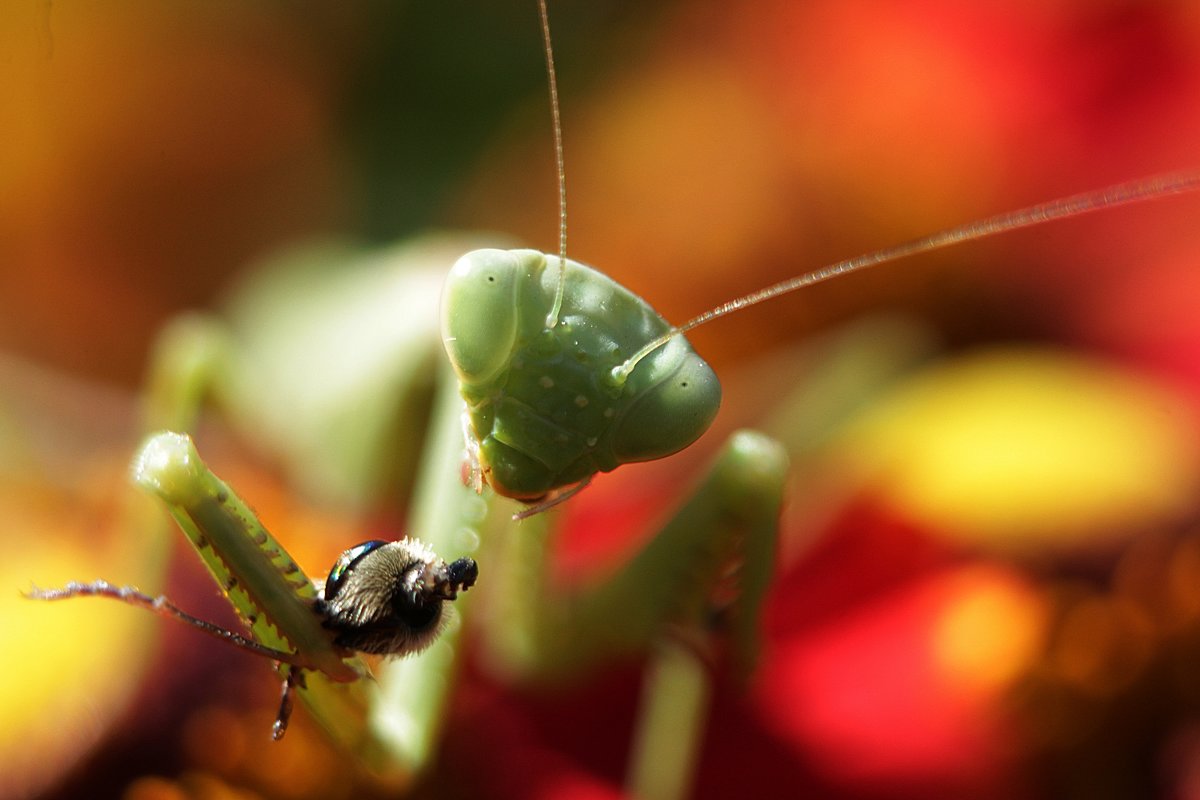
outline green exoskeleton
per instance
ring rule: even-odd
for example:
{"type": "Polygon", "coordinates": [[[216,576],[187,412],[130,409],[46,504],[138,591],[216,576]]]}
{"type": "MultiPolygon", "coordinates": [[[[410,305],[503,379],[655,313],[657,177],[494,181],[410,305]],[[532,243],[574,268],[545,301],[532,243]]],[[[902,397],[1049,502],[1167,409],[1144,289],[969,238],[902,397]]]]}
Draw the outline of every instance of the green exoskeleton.
{"type": "Polygon", "coordinates": [[[33,589],[28,597],[53,601],[84,596],[108,597],[171,617],[252,653],[277,662],[285,685],[272,737],[279,740],[286,732],[296,688],[307,688],[308,674],[317,673],[335,683],[355,682],[369,673],[354,652],[388,656],[406,656],[426,650],[448,623],[444,604],[473,585],[478,574],[474,560],[465,557],[448,565],[420,541],[408,538],[394,542],[372,540],[348,549],[338,559],[324,582],[314,583],[261,524],[246,504],[202,462],[189,436],[167,432],[150,437],[134,461],[132,480],[163,501],[252,635],[251,639],[187,614],[164,596],[151,597],[131,587],[119,587],[104,581],[72,583],[61,589],[33,589]]]}
{"type": "Polygon", "coordinates": [[[443,293],[442,330],[446,352],[458,376],[468,411],[464,421],[467,469],[477,489],[486,483],[501,495],[532,504],[522,517],[568,498],[599,472],[608,472],[622,464],[660,458],[688,447],[706,431],[717,414],[722,390],[714,373],[683,337],[687,331],[732,312],[840,275],[935,249],[1103,209],[1200,190],[1200,172],[1182,172],[1131,181],[980,220],[818,269],[722,304],[677,327],[669,324],[647,303],[595,269],[567,259],[565,177],[558,97],[545,1],[539,1],[553,118],[560,207],[558,256],[531,250],[477,250],[462,257],[449,273],[443,293]]]}
{"type": "MultiPolygon", "coordinates": [[[[637,726],[629,782],[640,797],[684,795],[702,731],[709,676],[694,644],[724,636],[743,674],[756,655],[757,615],[770,577],[789,462],[803,446],[786,449],[767,435],[735,433],[685,500],[661,522],[650,542],[599,587],[578,590],[564,602],[547,577],[546,544],[557,519],[548,513],[511,528],[503,513],[458,485],[463,425],[476,481],[540,510],[621,463],[659,458],[688,447],[714,422],[722,394],[716,375],[681,334],[701,323],[795,288],[906,255],[1122,203],[1198,189],[1200,176],[1192,173],[1139,181],[1018,211],[829,267],[731,302],[676,328],[616,281],[566,258],[564,213],[557,256],[530,250],[473,250],[454,265],[443,292],[441,339],[454,374],[439,348],[435,309],[438,286],[448,264],[477,241],[424,244],[384,257],[338,252],[314,253],[239,293],[226,320],[189,318],[167,331],[151,381],[152,429],[194,430],[200,397],[214,397],[237,431],[291,468],[298,483],[323,488],[357,508],[396,502],[398,475],[419,479],[405,530],[442,555],[479,557],[484,579],[454,606],[505,679],[534,680],[576,674],[613,654],[650,653],[645,702],[637,726]],[[391,260],[435,264],[437,273],[391,270],[391,260]],[[739,564],[734,608],[728,605],[729,565],[739,564]]],[[[418,608],[420,631],[438,629],[437,612],[476,578],[470,558],[446,564],[415,545],[370,543],[347,550],[320,589],[286,564],[250,566],[263,557],[258,524],[242,516],[223,529],[216,491],[202,497],[203,520],[183,511],[176,488],[189,495],[210,479],[197,474],[175,485],[164,498],[203,557],[213,541],[260,551],[238,558],[237,583],[253,585],[256,600],[243,602],[227,568],[213,572],[249,625],[253,638],[216,634],[282,664],[286,699],[293,688],[352,756],[377,772],[413,779],[433,757],[447,694],[452,691],[461,625],[451,624],[420,655],[383,664],[369,682],[351,651],[414,647],[408,627],[376,628],[373,614],[348,601],[365,594],[368,610],[380,607],[374,590],[354,591],[355,581],[384,572],[396,597],[418,608]]],[[[154,599],[125,593],[125,599],[198,624],[154,599]]],[[[100,584],[81,584],[65,594],[123,594],[100,584]]],[[[816,429],[837,427],[810,409],[804,419],[816,429]]],[[[826,362],[844,358],[853,345],[829,347],[826,362]]]]}
{"type": "Polygon", "coordinates": [[[557,258],[529,250],[481,250],[464,257],[453,268],[443,295],[446,349],[460,379],[471,417],[470,453],[483,480],[505,496],[535,502],[561,487],[585,483],[594,473],[611,471],[623,463],[651,460],[674,453],[695,441],[713,422],[720,400],[720,384],[714,372],[680,335],[646,357],[628,375],[619,368],[647,342],[670,331],[669,325],[646,303],[596,270],[570,261],[560,276],[557,258]],[[554,307],[559,286],[563,288],[560,307],[554,307]]]}

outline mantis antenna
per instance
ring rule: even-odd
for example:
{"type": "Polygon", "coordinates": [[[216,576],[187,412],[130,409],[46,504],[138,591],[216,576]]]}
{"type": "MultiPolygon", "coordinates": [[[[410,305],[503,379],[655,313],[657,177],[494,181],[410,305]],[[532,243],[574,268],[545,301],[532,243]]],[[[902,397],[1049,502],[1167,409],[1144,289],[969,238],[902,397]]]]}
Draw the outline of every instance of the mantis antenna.
{"type": "Polygon", "coordinates": [[[546,0],[538,0],[538,4],[546,63],[553,128],[559,204],[559,248],[558,281],[554,302],[546,320],[547,329],[556,327],[564,296],[565,285],[567,222],[564,145],[553,52],[546,0]]]}
{"type": "Polygon", "coordinates": [[[1200,170],[1190,170],[1137,179],[1007,212],[951,228],[920,238],[831,264],[734,299],[705,312],[653,339],[611,372],[615,381],[621,383],[627,378],[639,361],[675,337],[721,317],[816,283],[903,258],[1048,222],[1098,211],[1200,190],[1200,170]]]}

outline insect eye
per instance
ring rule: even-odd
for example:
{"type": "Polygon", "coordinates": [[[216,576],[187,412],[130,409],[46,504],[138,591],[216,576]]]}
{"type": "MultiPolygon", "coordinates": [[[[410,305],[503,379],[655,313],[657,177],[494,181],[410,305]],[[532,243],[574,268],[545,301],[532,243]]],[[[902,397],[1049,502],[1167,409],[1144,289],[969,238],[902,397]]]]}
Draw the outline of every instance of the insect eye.
{"type": "Polygon", "coordinates": [[[704,433],[712,423],[720,404],[721,389],[719,381],[709,365],[680,337],[676,337],[659,351],[640,363],[632,381],[644,381],[646,385],[633,387],[636,400],[612,433],[611,445],[614,455],[623,462],[642,461],[661,457],[683,449],[704,433]]]}
{"type": "MultiPolygon", "coordinates": [[[[523,286],[534,284],[545,267],[545,256],[534,251],[510,251],[487,249],[470,252],[458,260],[447,277],[442,296],[442,336],[452,365],[462,381],[472,384],[490,380],[507,365],[518,337],[523,307],[523,286]]],[[[544,310],[532,316],[540,320],[545,314],[544,310]]]]}
{"type": "Polygon", "coordinates": [[[378,548],[389,543],[384,540],[370,540],[345,550],[339,557],[331,569],[325,584],[324,593],[324,599],[329,602],[338,594],[347,575],[363,558],[378,548]]]}

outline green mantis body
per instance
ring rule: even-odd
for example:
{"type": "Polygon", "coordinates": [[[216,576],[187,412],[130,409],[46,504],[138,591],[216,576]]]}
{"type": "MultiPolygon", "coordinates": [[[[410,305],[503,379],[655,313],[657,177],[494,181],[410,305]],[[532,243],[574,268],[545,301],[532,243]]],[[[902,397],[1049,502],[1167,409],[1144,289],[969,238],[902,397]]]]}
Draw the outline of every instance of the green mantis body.
{"type": "Polygon", "coordinates": [[[309,609],[318,597],[312,582],[237,496],[206,468],[188,437],[169,433],[152,437],[139,453],[133,468],[133,481],[160,497],[255,639],[274,649],[292,648],[300,655],[306,668],[317,670],[340,682],[360,678],[362,668],[349,665],[309,609]]]}
{"type": "Polygon", "coordinates": [[[477,489],[486,483],[502,495],[533,504],[531,514],[570,497],[599,472],[609,472],[621,464],[662,458],[689,446],[707,430],[718,410],[722,390],[714,373],[683,336],[687,331],[736,311],[819,282],[912,255],[1089,212],[1200,190],[1200,172],[1182,172],[1135,180],[993,216],[804,273],[722,304],[677,327],[669,325],[650,305],[598,271],[567,259],[565,170],[555,71],[545,0],[538,0],[549,83],[559,194],[559,250],[557,258],[530,250],[477,250],[462,257],[449,273],[442,297],[442,339],[468,408],[464,425],[468,467],[477,489]]]}
{"type": "Polygon", "coordinates": [[[117,588],[102,580],[91,584],[74,583],[62,590],[33,590],[31,598],[57,600],[80,596],[106,596],[170,616],[251,652],[278,662],[285,688],[272,736],[278,740],[286,733],[295,689],[309,690],[309,675],[314,676],[313,703],[325,726],[347,746],[366,746],[361,697],[342,697],[339,711],[326,695],[333,689],[324,683],[352,684],[369,675],[366,666],[353,655],[355,651],[392,655],[414,654],[426,648],[445,626],[442,605],[475,582],[475,565],[468,558],[450,568],[420,543],[407,540],[396,543],[371,542],[345,551],[322,586],[316,586],[230,487],[208,470],[188,436],[164,431],[148,439],[134,461],[133,481],[161,499],[251,634],[250,639],[190,616],[164,597],[153,598],[129,588],[117,588]],[[379,553],[397,560],[379,571],[364,566],[379,562],[379,553]],[[417,605],[415,617],[400,608],[414,599],[417,605]],[[346,715],[346,708],[359,707],[358,715],[346,715]],[[402,581],[408,584],[398,595],[393,593],[402,581]]]}
{"type": "Polygon", "coordinates": [[[716,307],[677,327],[670,326],[648,304],[591,267],[531,250],[476,250],[460,259],[451,271],[442,297],[442,339],[468,408],[465,426],[469,472],[504,496],[532,503],[534,513],[577,492],[598,472],[609,472],[621,464],[662,458],[688,446],[708,429],[720,405],[721,389],[715,374],[684,338],[685,332],[738,310],[829,279],[919,253],[1080,214],[1200,190],[1200,172],[1182,172],[1131,181],[980,220],[805,273],[716,307]]]}
{"type": "MultiPolygon", "coordinates": [[[[250,631],[249,639],[192,618],[165,600],[104,584],[72,584],[63,590],[33,591],[30,596],[51,600],[90,595],[108,596],[179,619],[233,644],[279,662],[285,688],[275,738],[286,728],[292,693],[296,690],[331,736],[371,770],[392,780],[410,781],[430,759],[437,718],[452,676],[459,626],[454,624],[427,652],[381,666],[370,681],[359,680],[368,672],[351,650],[372,648],[339,643],[316,610],[332,604],[328,592],[342,581],[364,547],[351,548],[334,567],[324,587],[315,587],[228,485],[207,470],[187,436],[165,433],[150,438],[137,460],[134,479],[164,502],[250,631]]],[[[712,635],[710,589],[727,564],[753,553],[739,571],[740,598],[728,629],[743,671],[752,664],[757,646],[757,613],[766,589],[788,460],[780,445],[757,433],[735,435],[691,500],[684,503],[652,543],[603,586],[565,600],[545,585],[546,536],[552,531],[547,515],[524,524],[488,549],[506,573],[491,603],[502,622],[484,636],[506,674],[528,680],[573,674],[620,653],[637,653],[675,626],[703,639],[712,635]],[[636,609],[627,608],[630,597],[637,597],[636,609]]],[[[479,525],[474,497],[457,483],[452,461],[457,457],[461,404],[454,381],[447,374],[432,425],[427,461],[432,484],[420,492],[413,525],[439,544],[453,542],[464,525],[479,525]]],[[[661,670],[694,672],[693,654],[666,650],[661,670]]],[[[473,572],[468,580],[440,578],[430,589],[448,600],[474,580],[473,572]]],[[[662,738],[661,725],[676,723],[660,711],[647,715],[645,737],[662,738]]],[[[689,695],[697,719],[703,719],[704,680],[689,695]]],[[[696,743],[679,754],[681,775],[691,772],[696,743]]],[[[433,571],[443,573],[447,566],[438,560],[433,571]]],[[[502,513],[492,524],[510,524],[502,513]]]]}
{"type": "MultiPolygon", "coordinates": [[[[456,266],[443,298],[443,336],[458,383],[434,366],[422,332],[414,332],[406,356],[421,388],[440,383],[420,473],[423,483],[407,530],[445,553],[467,551],[453,537],[464,529],[488,529],[484,582],[507,587],[482,638],[514,677],[572,674],[615,653],[644,652],[666,642],[652,673],[691,675],[682,684],[696,687],[696,662],[667,631],[676,627],[733,637],[744,669],[754,660],[757,609],[769,577],[788,458],[780,447],[759,434],[736,435],[705,478],[647,547],[602,587],[562,601],[545,585],[545,545],[554,523],[547,514],[507,531],[500,512],[483,524],[480,502],[456,486],[464,396],[470,418],[467,441],[481,479],[500,494],[527,502],[555,496],[623,463],[658,458],[685,448],[706,431],[716,414],[721,392],[714,374],[677,329],[628,291],[586,266],[531,251],[475,251],[456,266]],[[720,570],[744,553],[739,613],[730,629],[711,630],[712,591],[720,570]],[[613,618],[630,621],[614,631],[613,618]]],[[[373,769],[419,774],[436,748],[436,727],[453,675],[458,629],[418,658],[386,664],[373,683],[358,680],[361,670],[310,617],[316,589],[284,560],[263,566],[255,522],[239,513],[231,520],[176,511],[178,497],[189,497],[209,478],[185,473],[164,499],[248,623],[255,640],[278,654],[302,653],[282,670],[311,673],[302,694],[338,739],[373,769]],[[215,526],[232,526],[221,540],[247,553],[213,560],[205,555],[215,526]],[[252,586],[244,601],[229,576],[252,586]],[[357,717],[347,736],[337,732],[357,717]]],[[[182,347],[165,349],[165,396],[189,405],[214,389],[236,416],[250,405],[232,385],[251,386],[258,374],[250,357],[231,370],[246,342],[206,324],[175,332],[182,347]],[[201,369],[179,370],[180,353],[201,353],[201,369]]],[[[815,273],[808,283],[908,253],[1073,213],[1070,200],[950,231],[945,235],[815,273]]],[[[1141,198],[1195,189],[1199,180],[1192,174],[1169,185],[1142,181],[1141,198]]],[[[660,741],[664,714],[651,695],[640,742],[660,741]]],[[[346,395],[330,418],[353,418],[359,398],[346,395]]],[[[656,754],[652,746],[636,755],[634,773],[648,772],[656,754]]],[[[425,420],[418,415],[394,426],[415,440],[425,420]]],[[[692,691],[692,719],[702,720],[703,689],[692,691]]],[[[1124,199],[1088,194],[1090,207],[1109,207],[1124,199]]],[[[381,405],[411,388],[376,390],[381,405]]],[[[686,775],[693,754],[681,757],[674,773],[686,775]]],[[[289,397],[287,389],[259,387],[262,394],[289,397]]],[[[361,439],[387,455],[389,441],[361,439]]],[[[436,299],[414,292],[408,294],[428,308],[436,299]]],[[[682,777],[667,794],[681,794],[682,777]]],[[[314,338],[333,340],[323,329],[314,338]]]]}
{"type": "Polygon", "coordinates": [[[535,501],[566,485],[585,483],[597,472],[609,472],[621,464],[665,457],[693,443],[711,424],[720,403],[720,384],[710,367],[678,336],[626,373],[620,367],[645,344],[671,328],[648,304],[602,274],[571,260],[560,274],[558,258],[529,250],[480,250],[461,259],[450,272],[443,294],[443,339],[469,410],[474,469],[482,472],[482,479],[506,497],[535,501]],[[565,289],[556,308],[556,292],[561,281],[565,289]]]}

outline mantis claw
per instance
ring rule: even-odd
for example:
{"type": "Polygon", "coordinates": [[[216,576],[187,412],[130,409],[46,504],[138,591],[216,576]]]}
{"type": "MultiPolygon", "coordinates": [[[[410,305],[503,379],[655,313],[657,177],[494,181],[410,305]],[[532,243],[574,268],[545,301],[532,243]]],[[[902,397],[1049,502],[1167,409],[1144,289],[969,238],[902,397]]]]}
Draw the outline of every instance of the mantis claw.
{"type": "Polygon", "coordinates": [[[545,496],[539,501],[512,515],[512,521],[520,521],[541,513],[566,501],[590,484],[591,476],[571,486],[553,491],[545,496]]]}

